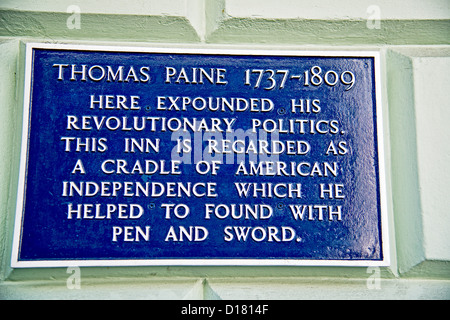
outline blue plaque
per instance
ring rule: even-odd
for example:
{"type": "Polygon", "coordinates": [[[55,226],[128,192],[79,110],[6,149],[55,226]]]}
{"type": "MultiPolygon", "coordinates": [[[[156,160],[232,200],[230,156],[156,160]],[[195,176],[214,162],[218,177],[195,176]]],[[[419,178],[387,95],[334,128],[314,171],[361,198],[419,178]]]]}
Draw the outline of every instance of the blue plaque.
{"type": "Polygon", "coordinates": [[[380,266],[389,264],[385,197],[378,52],[317,52],[106,47],[28,44],[26,51],[25,94],[21,164],[12,260],[12,267],[142,265],[319,265],[380,266]]]}

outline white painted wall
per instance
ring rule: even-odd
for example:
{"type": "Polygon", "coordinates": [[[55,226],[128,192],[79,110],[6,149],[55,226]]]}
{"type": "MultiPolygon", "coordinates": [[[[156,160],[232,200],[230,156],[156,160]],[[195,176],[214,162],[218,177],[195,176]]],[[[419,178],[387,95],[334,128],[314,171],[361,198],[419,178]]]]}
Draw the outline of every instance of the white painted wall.
{"type": "Polygon", "coordinates": [[[450,161],[449,93],[450,55],[450,4],[449,0],[415,1],[390,1],[348,0],[339,2],[331,0],[309,1],[297,0],[150,0],[110,1],[2,0],[0,6],[0,149],[0,299],[58,298],[179,299],[305,299],[338,298],[389,299],[450,298],[450,234],[447,230],[450,220],[450,171],[446,166],[450,161]],[[371,49],[380,51],[383,63],[383,99],[386,111],[385,136],[387,151],[389,213],[391,224],[393,262],[391,267],[372,271],[364,268],[266,267],[256,268],[234,267],[195,267],[81,268],[81,289],[69,289],[66,282],[70,276],[65,268],[49,268],[12,270],[9,265],[20,143],[21,91],[22,87],[20,45],[21,41],[63,42],[120,45],[198,46],[312,50],[340,49],[345,50],[371,49]],[[81,8],[81,29],[69,29],[66,23],[71,14],[67,9],[72,4],[81,8]],[[369,281],[380,272],[381,287],[372,288],[369,281]]]}

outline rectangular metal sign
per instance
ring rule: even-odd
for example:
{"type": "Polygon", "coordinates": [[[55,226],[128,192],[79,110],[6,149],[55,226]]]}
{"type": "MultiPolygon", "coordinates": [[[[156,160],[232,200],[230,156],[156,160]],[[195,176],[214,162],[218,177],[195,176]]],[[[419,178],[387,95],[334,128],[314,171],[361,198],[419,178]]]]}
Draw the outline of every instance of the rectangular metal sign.
{"type": "Polygon", "coordinates": [[[382,128],[379,74],[379,57],[377,52],[317,52],[113,47],[28,44],[26,51],[26,75],[21,166],[12,259],[12,267],[148,265],[323,265],[376,266],[389,265],[384,178],[382,128]]]}

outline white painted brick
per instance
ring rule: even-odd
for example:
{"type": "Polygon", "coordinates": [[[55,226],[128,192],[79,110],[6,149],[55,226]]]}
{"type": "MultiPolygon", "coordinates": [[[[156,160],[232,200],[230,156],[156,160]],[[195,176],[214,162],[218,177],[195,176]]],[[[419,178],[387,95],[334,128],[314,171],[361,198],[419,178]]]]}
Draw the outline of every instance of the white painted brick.
{"type": "Polygon", "coordinates": [[[268,0],[264,1],[258,0],[225,0],[226,14],[232,17],[251,18],[284,19],[318,19],[322,20],[337,19],[368,19],[371,10],[367,10],[371,6],[376,6],[380,8],[381,19],[450,19],[450,2],[447,0],[430,0],[426,1],[420,0],[399,1],[381,0],[346,0],[337,2],[336,0],[318,0],[314,1],[306,0],[268,0]]]}
{"type": "Polygon", "coordinates": [[[443,57],[419,57],[413,58],[414,83],[416,117],[419,182],[421,189],[421,197],[425,256],[427,260],[439,260],[450,261],[450,234],[448,230],[450,223],[450,199],[449,195],[450,171],[448,167],[450,163],[450,129],[449,125],[450,117],[450,103],[449,99],[450,79],[450,55],[443,57]]]}

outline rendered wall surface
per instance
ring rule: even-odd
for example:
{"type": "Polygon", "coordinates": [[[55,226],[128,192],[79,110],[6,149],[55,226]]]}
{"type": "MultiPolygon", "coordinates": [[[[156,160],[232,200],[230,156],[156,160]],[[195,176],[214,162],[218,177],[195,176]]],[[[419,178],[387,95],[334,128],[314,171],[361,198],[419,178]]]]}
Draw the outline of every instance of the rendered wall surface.
{"type": "Polygon", "coordinates": [[[269,0],[170,0],[131,1],[112,3],[108,1],[1,0],[0,5],[0,174],[0,299],[410,299],[450,299],[450,236],[447,230],[450,225],[449,199],[450,181],[449,111],[450,33],[450,4],[449,0],[413,1],[359,1],[353,0],[337,1],[269,0]],[[376,50],[382,54],[382,100],[384,112],[384,141],[391,254],[391,266],[386,268],[334,267],[130,267],[49,268],[11,269],[10,261],[19,167],[23,97],[23,45],[27,42],[179,47],[311,50],[376,50]]]}

